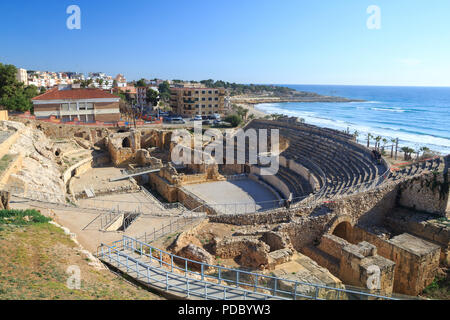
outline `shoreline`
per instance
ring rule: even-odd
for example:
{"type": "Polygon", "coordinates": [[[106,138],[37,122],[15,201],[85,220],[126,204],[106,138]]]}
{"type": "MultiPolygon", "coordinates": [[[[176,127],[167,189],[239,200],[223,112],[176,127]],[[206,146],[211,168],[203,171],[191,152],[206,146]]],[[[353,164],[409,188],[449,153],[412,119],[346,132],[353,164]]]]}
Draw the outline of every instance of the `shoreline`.
{"type": "MultiPolygon", "coordinates": [[[[240,102],[242,103],[233,103],[239,106],[240,106],[249,110],[248,115],[249,115],[253,114],[255,118],[263,118],[267,116],[270,116],[271,114],[265,111],[260,110],[256,108],[258,104],[262,104],[265,102],[257,103],[244,103],[240,102]]],[[[446,152],[438,151],[431,149],[430,152],[445,156],[446,152]]],[[[407,144],[399,144],[399,154],[401,153],[400,148],[403,146],[407,146],[411,147],[411,144],[405,143],[407,144]]],[[[357,138],[359,144],[366,146],[366,144],[365,143],[361,143],[361,141],[366,141],[362,139],[364,138],[357,138]]],[[[315,125],[320,127],[328,128],[330,127],[315,125]]],[[[290,103],[288,102],[279,102],[282,103],[290,103]]],[[[311,123],[309,124],[316,125],[314,124],[311,123]]],[[[287,116],[289,115],[284,114],[287,116]]]]}

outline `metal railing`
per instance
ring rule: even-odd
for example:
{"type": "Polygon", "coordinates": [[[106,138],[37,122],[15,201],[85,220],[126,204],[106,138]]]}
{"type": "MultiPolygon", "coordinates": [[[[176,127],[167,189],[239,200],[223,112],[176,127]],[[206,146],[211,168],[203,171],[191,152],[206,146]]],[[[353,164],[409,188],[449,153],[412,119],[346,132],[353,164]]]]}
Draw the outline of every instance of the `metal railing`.
{"type": "MultiPolygon", "coordinates": [[[[172,220],[166,224],[163,223],[161,227],[159,228],[154,227],[152,231],[143,233],[143,235],[135,237],[135,239],[142,241],[145,243],[151,243],[165,236],[170,235],[178,231],[182,228],[188,225],[200,220],[203,216],[200,215],[196,217],[182,217],[178,218],[173,221],[172,220]]],[[[116,242],[112,244],[116,244],[116,242]]]]}
{"type": "Polygon", "coordinates": [[[122,240],[117,241],[111,246],[103,244],[97,249],[97,256],[106,262],[115,263],[125,268],[128,274],[130,270],[137,273],[137,278],[143,277],[150,284],[155,281],[166,285],[164,289],[169,290],[171,286],[176,288],[188,297],[193,296],[209,299],[220,290],[222,299],[227,300],[227,290],[237,290],[242,299],[257,297],[261,299],[278,299],[287,300],[310,299],[318,300],[333,299],[381,299],[396,300],[392,297],[353,290],[280,278],[273,276],[204,263],[178,256],[152,246],[142,241],[130,237],[124,236],[122,240]],[[190,291],[188,283],[195,280],[205,286],[203,290],[190,291]],[[150,279],[150,270],[155,270],[165,275],[165,280],[150,279]],[[124,251],[129,251],[140,256],[138,260],[124,251]],[[169,283],[171,279],[179,283],[178,285],[169,283]],[[140,268],[146,271],[140,273],[140,268]],[[120,257],[126,259],[124,263],[120,257]],[[142,259],[148,259],[147,263],[142,259]]]}

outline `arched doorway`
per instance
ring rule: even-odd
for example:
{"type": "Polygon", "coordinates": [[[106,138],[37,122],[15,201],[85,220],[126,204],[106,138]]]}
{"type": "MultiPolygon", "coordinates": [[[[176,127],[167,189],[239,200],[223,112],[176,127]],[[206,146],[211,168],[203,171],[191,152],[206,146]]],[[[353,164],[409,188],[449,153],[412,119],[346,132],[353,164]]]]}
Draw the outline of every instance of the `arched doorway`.
{"type": "Polygon", "coordinates": [[[334,235],[341,238],[351,242],[352,234],[352,225],[347,221],[343,221],[336,226],[332,233],[334,235]]]}
{"type": "Polygon", "coordinates": [[[122,147],[125,148],[131,148],[131,142],[129,138],[127,137],[123,139],[122,143],[122,147]]]}

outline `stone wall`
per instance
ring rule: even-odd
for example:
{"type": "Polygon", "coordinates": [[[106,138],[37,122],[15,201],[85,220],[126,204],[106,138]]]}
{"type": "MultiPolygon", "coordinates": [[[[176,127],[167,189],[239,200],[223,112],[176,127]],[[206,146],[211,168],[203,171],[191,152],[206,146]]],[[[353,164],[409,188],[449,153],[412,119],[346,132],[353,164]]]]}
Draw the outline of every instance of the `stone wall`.
{"type": "Polygon", "coordinates": [[[135,161],[135,158],[137,150],[141,149],[141,135],[139,131],[131,130],[130,132],[110,134],[106,140],[106,144],[111,157],[112,162],[116,166],[124,166],[130,163],[135,161]]]}
{"type": "Polygon", "coordinates": [[[400,192],[399,205],[416,210],[423,211],[443,216],[450,217],[449,185],[449,181],[448,174],[439,173],[428,173],[403,182],[400,186],[400,192]]]}
{"type": "Polygon", "coordinates": [[[152,189],[157,191],[162,197],[168,201],[168,202],[173,203],[178,201],[178,188],[176,185],[172,185],[169,181],[162,177],[161,177],[159,173],[152,173],[150,174],[149,175],[149,183],[152,189]]]}
{"type": "Polygon", "coordinates": [[[439,267],[440,247],[424,240],[405,233],[388,240],[384,240],[356,226],[353,231],[353,241],[365,241],[369,242],[377,247],[378,254],[386,258],[395,262],[394,292],[416,296],[422,292],[425,287],[429,285],[433,281],[439,267]]]}
{"type": "Polygon", "coordinates": [[[292,218],[292,214],[287,211],[272,211],[270,212],[266,212],[250,214],[237,214],[209,216],[209,220],[212,222],[222,223],[242,226],[243,225],[248,225],[271,224],[277,224],[281,223],[290,222],[292,218]]]}
{"type": "Polygon", "coordinates": [[[450,224],[447,222],[435,219],[426,213],[412,212],[405,210],[398,210],[386,217],[385,224],[391,229],[398,234],[407,232],[414,235],[441,246],[441,251],[440,262],[450,267],[450,224]]]}

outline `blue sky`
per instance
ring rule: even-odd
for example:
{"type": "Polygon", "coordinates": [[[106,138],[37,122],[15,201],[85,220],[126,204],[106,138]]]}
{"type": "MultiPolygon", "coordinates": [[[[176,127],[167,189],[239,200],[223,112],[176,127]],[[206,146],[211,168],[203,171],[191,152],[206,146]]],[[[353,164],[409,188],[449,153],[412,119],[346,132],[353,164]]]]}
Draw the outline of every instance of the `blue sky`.
{"type": "Polygon", "coordinates": [[[243,83],[393,85],[450,86],[450,1],[446,0],[350,0],[340,1],[332,0],[310,1],[294,0],[272,1],[233,0],[219,1],[187,0],[183,1],[137,0],[125,1],[107,0],[44,0],[40,1],[18,0],[2,0],[0,4],[0,61],[28,69],[78,72],[101,71],[111,74],[123,73],[128,79],[151,78],[198,80],[211,78],[243,83]],[[66,8],[73,3],[81,8],[81,30],[68,30],[66,8]],[[369,30],[365,24],[370,15],[365,11],[369,5],[378,5],[381,10],[381,30],[369,30]]]}

